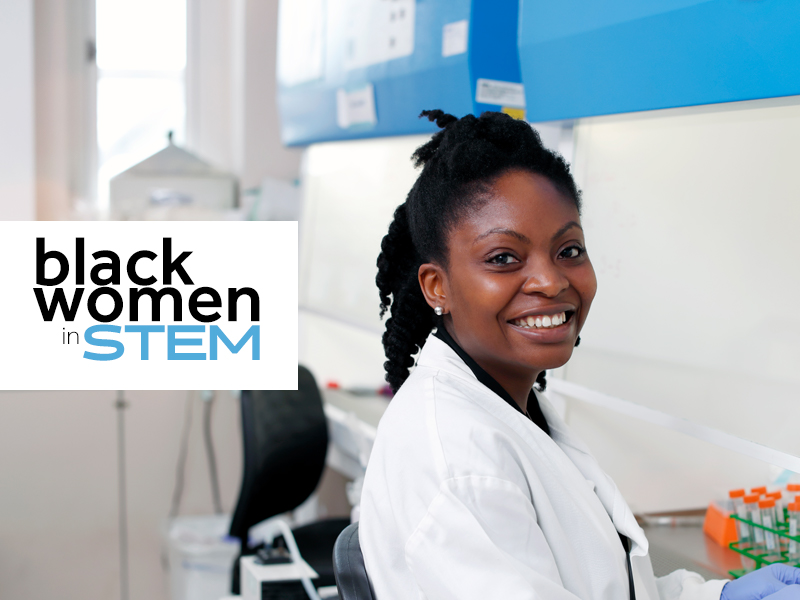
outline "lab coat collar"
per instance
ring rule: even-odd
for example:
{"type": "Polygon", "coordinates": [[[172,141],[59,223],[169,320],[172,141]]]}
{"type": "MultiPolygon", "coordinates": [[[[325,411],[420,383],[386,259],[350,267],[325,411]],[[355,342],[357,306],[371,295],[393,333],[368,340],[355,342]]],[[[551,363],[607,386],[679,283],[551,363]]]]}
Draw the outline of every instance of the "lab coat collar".
{"type": "Polygon", "coordinates": [[[495,394],[499,396],[510,406],[520,413],[525,415],[546,433],[550,435],[549,426],[540,408],[538,398],[533,390],[529,390],[527,412],[523,411],[517,403],[505,389],[467,353],[458,344],[450,335],[444,326],[439,326],[433,335],[447,344],[469,368],[470,370],[480,382],[495,394]]]}
{"type": "MultiPolygon", "coordinates": [[[[537,391],[540,406],[550,429],[551,438],[571,460],[587,480],[593,483],[595,492],[612,521],[618,532],[628,537],[632,542],[631,556],[644,556],[648,551],[648,542],[642,530],[613,480],[602,470],[583,441],[574,435],[543,394],[537,391]]],[[[431,334],[427,339],[420,353],[417,365],[441,369],[464,379],[496,396],[493,392],[480,383],[471,370],[457,354],[443,341],[431,334]]],[[[527,417],[507,405],[505,401],[498,397],[498,412],[502,414],[507,411],[511,414],[504,419],[511,424],[518,426],[521,419],[528,421],[527,417]]],[[[547,439],[547,434],[537,427],[524,427],[530,435],[536,435],[534,431],[547,439]]]]}
{"type": "Polygon", "coordinates": [[[466,376],[477,381],[477,379],[463,360],[444,342],[431,333],[426,340],[421,350],[417,361],[417,365],[422,366],[428,366],[445,370],[462,376],[466,376]]]}

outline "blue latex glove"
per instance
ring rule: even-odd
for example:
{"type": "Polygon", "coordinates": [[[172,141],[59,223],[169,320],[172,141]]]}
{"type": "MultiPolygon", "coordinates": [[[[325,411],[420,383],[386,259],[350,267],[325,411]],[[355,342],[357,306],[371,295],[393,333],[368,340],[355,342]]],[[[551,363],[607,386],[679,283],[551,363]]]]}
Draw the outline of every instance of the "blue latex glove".
{"type": "Polygon", "coordinates": [[[757,570],[738,579],[728,582],[723,589],[719,600],[760,600],[766,598],[773,600],[800,600],[800,569],[778,563],[757,570]]]}
{"type": "Polygon", "coordinates": [[[795,600],[800,598],[800,585],[788,585],[779,591],[767,597],[766,600],[795,600]]]}

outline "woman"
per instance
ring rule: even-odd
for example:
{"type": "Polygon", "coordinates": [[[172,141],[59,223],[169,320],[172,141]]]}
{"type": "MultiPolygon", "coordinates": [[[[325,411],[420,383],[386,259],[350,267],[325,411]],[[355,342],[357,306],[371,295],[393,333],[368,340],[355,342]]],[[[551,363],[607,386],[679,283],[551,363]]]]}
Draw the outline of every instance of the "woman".
{"type": "Polygon", "coordinates": [[[715,599],[733,600],[764,597],[782,587],[786,598],[799,598],[797,582],[796,569],[766,570],[731,583],[704,580],[684,570],[656,580],[649,561],[647,540],[615,485],[538,391],[545,390],[545,370],[565,365],[577,343],[597,287],[580,223],[580,196],[564,160],[543,147],[537,134],[525,123],[496,112],[459,119],[438,111],[424,112],[443,129],[414,153],[422,172],[383,239],[377,279],[383,310],[392,309],[383,338],[388,382],[397,393],[380,424],[362,492],[360,539],[368,573],[378,600],[424,598],[440,600],[501,599],[715,599]],[[421,347],[415,369],[412,358],[421,347]]]}

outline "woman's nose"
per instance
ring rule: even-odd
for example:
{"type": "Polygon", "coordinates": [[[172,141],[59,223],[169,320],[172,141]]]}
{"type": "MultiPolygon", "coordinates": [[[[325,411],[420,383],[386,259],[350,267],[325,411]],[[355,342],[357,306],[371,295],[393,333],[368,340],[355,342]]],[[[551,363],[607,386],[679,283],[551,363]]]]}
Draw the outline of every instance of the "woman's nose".
{"type": "Polygon", "coordinates": [[[556,296],[569,287],[569,282],[560,269],[548,261],[546,264],[542,262],[532,265],[522,286],[522,291],[527,294],[541,294],[551,298],[556,296]]]}

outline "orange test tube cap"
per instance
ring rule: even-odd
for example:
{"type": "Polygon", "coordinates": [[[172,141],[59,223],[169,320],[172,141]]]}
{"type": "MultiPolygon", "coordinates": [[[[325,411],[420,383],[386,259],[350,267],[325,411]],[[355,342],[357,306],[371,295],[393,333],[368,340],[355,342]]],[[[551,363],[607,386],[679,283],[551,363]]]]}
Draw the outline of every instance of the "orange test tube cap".
{"type": "Polygon", "coordinates": [[[787,487],[787,491],[791,491],[800,492],[800,484],[788,484],[787,487]]]}
{"type": "Polygon", "coordinates": [[[774,491],[776,492],[771,492],[766,494],[767,497],[770,498],[777,500],[782,499],[782,493],[779,491],[774,491]]]}
{"type": "Polygon", "coordinates": [[[773,508],[775,505],[775,501],[772,499],[768,499],[760,501],[759,502],[759,508],[762,509],[773,508]]]}
{"type": "Polygon", "coordinates": [[[744,498],[744,502],[747,503],[754,503],[759,501],[760,495],[758,494],[752,494],[750,495],[746,495],[744,498]]]}
{"type": "Polygon", "coordinates": [[[754,494],[766,494],[766,490],[767,490],[766,486],[759,486],[761,487],[756,487],[751,489],[751,493],[754,494]]]}
{"type": "Polygon", "coordinates": [[[744,497],[745,495],[745,490],[743,489],[738,489],[734,490],[729,491],[729,497],[731,498],[735,498],[744,497]]]}

